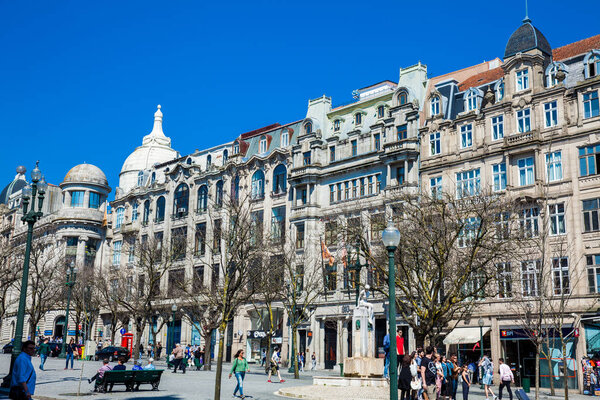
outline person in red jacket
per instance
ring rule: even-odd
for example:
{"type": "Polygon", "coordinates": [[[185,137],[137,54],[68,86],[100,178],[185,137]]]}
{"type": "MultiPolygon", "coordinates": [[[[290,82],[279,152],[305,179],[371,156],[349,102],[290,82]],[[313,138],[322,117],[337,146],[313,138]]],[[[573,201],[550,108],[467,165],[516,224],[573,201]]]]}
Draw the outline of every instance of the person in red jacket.
{"type": "Polygon", "coordinates": [[[402,329],[401,327],[397,327],[396,344],[397,354],[402,357],[405,353],[404,348],[404,340],[403,336],[402,329]]]}

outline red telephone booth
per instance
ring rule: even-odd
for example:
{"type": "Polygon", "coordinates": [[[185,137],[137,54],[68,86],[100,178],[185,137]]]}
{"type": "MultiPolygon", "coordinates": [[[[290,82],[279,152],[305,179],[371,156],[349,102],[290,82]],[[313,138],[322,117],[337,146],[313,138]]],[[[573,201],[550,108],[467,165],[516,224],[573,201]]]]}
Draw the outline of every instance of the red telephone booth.
{"type": "Polygon", "coordinates": [[[133,334],[129,332],[122,334],[121,346],[129,350],[129,357],[133,356],[132,355],[133,343],[133,334]]]}

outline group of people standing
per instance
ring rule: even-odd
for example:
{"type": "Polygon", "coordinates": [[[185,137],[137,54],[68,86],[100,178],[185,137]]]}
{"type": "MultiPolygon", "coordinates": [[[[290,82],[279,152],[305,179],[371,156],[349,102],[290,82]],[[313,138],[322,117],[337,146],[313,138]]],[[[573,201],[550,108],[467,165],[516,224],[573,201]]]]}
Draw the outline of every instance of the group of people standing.
{"type": "MultiPolygon", "coordinates": [[[[468,400],[469,392],[475,370],[472,364],[459,365],[456,354],[452,354],[447,357],[436,352],[434,346],[429,346],[424,350],[418,350],[409,355],[402,355],[398,377],[398,388],[401,392],[401,400],[455,400],[459,384],[461,384],[463,400],[468,400]]],[[[481,382],[484,386],[486,399],[501,400],[503,388],[507,389],[510,400],[513,400],[513,394],[510,386],[514,381],[514,376],[509,366],[500,357],[499,362],[500,383],[498,397],[492,391],[494,366],[490,358],[486,355],[479,361],[478,366],[482,369],[481,382]]]]}

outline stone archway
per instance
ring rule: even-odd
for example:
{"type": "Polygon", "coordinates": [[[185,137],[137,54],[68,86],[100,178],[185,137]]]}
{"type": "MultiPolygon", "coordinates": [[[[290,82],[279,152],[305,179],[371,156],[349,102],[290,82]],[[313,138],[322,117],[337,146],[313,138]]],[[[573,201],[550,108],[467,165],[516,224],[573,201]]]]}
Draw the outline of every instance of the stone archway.
{"type": "Polygon", "coordinates": [[[64,338],[66,332],[65,331],[65,317],[66,316],[62,315],[57,317],[56,318],[54,322],[53,337],[54,338],[64,338]]]}

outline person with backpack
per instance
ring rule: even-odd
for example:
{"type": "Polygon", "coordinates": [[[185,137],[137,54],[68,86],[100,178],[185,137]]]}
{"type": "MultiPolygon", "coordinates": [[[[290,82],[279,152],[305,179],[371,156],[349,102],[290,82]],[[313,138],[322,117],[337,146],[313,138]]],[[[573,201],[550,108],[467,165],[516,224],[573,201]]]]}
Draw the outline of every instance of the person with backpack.
{"type": "Polygon", "coordinates": [[[244,350],[239,349],[235,355],[234,361],[231,369],[229,375],[230,380],[233,374],[235,374],[237,383],[232,396],[236,397],[239,389],[240,396],[239,397],[243,399],[245,398],[243,391],[243,382],[245,377],[245,373],[249,371],[249,366],[247,361],[244,357],[244,350]]]}

